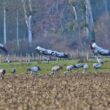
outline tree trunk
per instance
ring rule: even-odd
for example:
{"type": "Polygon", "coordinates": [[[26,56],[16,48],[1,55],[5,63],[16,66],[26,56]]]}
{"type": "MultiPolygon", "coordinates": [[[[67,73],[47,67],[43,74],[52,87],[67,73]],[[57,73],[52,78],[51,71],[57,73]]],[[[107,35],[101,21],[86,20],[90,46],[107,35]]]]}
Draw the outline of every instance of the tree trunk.
{"type": "Polygon", "coordinates": [[[17,13],[16,22],[16,32],[17,42],[17,46],[19,50],[19,14],[17,9],[17,13]]]}
{"type": "Polygon", "coordinates": [[[92,9],[91,5],[90,0],[85,0],[86,5],[85,3],[86,7],[86,24],[89,30],[89,33],[92,33],[88,35],[90,36],[90,40],[95,40],[94,24],[93,19],[92,9]]]}
{"type": "Polygon", "coordinates": [[[27,26],[28,34],[28,40],[30,47],[32,44],[32,26],[31,28],[32,24],[31,26],[32,19],[32,11],[31,0],[29,0],[29,10],[31,13],[29,13],[30,15],[27,14],[26,5],[24,0],[22,0],[23,7],[24,11],[25,21],[27,26]]]}
{"type": "Polygon", "coordinates": [[[5,6],[3,10],[4,14],[4,44],[8,43],[7,42],[6,33],[6,10],[5,6]]]}

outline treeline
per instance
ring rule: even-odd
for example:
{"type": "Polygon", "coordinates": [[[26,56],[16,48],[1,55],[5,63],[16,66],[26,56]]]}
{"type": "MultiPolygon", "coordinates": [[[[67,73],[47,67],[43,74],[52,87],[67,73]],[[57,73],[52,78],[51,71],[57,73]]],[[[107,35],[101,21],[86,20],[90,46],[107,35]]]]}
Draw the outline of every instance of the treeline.
{"type": "Polygon", "coordinates": [[[101,45],[105,47],[110,47],[109,39],[110,30],[109,32],[110,25],[109,20],[110,22],[110,1],[108,0],[0,0],[0,42],[5,44],[10,51],[11,49],[10,53],[15,53],[20,54],[31,53],[37,45],[43,46],[47,48],[51,48],[57,50],[67,51],[76,50],[82,50],[82,49],[86,51],[88,48],[88,44],[91,40],[95,40],[101,45]]]}

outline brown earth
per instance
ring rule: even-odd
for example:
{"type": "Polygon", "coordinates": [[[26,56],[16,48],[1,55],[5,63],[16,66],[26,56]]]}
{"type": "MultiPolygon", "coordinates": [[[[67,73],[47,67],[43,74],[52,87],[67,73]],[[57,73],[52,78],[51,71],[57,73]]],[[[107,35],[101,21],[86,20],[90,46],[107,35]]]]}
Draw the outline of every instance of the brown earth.
{"type": "Polygon", "coordinates": [[[91,75],[73,74],[65,76],[61,75],[53,76],[46,75],[42,76],[38,76],[22,75],[16,77],[10,76],[6,76],[4,80],[0,80],[0,110],[110,110],[110,74],[105,73],[105,74],[102,73],[97,75],[89,74],[91,75]]]}

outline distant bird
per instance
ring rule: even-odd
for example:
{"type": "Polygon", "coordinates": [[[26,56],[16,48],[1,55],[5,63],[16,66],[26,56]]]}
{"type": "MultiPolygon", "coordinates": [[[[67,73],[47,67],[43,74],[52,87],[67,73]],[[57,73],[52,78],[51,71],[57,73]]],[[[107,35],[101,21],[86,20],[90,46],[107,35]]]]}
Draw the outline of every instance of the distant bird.
{"type": "Polygon", "coordinates": [[[75,68],[81,68],[85,65],[84,64],[78,63],[79,64],[75,64],[74,67],[75,68]]]}
{"type": "Polygon", "coordinates": [[[53,50],[43,48],[39,46],[38,45],[35,49],[36,52],[42,55],[48,55],[59,58],[68,58],[69,56],[69,55],[64,53],[64,52],[53,51],[53,50]]]}
{"type": "Polygon", "coordinates": [[[102,64],[100,63],[94,63],[93,65],[94,69],[100,69],[102,66],[102,64]]]}
{"type": "Polygon", "coordinates": [[[7,57],[6,58],[4,62],[8,63],[12,63],[11,62],[9,58],[9,56],[7,57]]]}
{"type": "Polygon", "coordinates": [[[1,79],[4,79],[4,75],[6,74],[6,70],[4,69],[0,69],[0,75],[1,79]]]}
{"type": "Polygon", "coordinates": [[[85,73],[86,74],[89,66],[87,65],[89,64],[84,64],[83,67],[83,73],[85,73]]]}
{"type": "Polygon", "coordinates": [[[41,70],[39,66],[33,66],[35,67],[31,67],[26,70],[32,74],[36,74],[41,70]]]}
{"type": "Polygon", "coordinates": [[[93,53],[96,58],[96,60],[97,60],[99,64],[103,64],[104,62],[102,58],[99,58],[99,56],[110,56],[110,50],[106,49],[103,48],[99,46],[93,41],[90,45],[91,49],[93,53]]]}
{"type": "Polygon", "coordinates": [[[6,48],[5,48],[3,44],[0,43],[0,49],[6,54],[8,54],[8,52],[6,48]]]}
{"type": "Polygon", "coordinates": [[[78,63],[80,64],[70,65],[65,68],[67,69],[65,70],[70,71],[81,68],[83,69],[83,73],[87,73],[88,65],[89,64],[84,64],[78,63]]]}
{"type": "Polygon", "coordinates": [[[74,69],[74,65],[68,65],[66,68],[67,71],[72,71],[74,69]]]}
{"type": "Polygon", "coordinates": [[[98,63],[100,64],[104,64],[104,63],[103,59],[99,58],[97,58],[98,63]]]}
{"type": "MultiPolygon", "coordinates": [[[[67,71],[70,71],[74,69],[83,68],[85,64],[83,64],[79,63],[79,64],[72,65],[68,65],[66,68],[67,71]]],[[[86,65],[87,65],[87,64],[86,63],[86,65]]]]}
{"type": "Polygon", "coordinates": [[[62,58],[68,58],[69,56],[69,55],[64,53],[64,52],[52,51],[52,55],[55,57],[62,58]]]}
{"type": "Polygon", "coordinates": [[[92,42],[90,45],[91,48],[94,54],[96,55],[109,56],[110,56],[110,51],[107,49],[103,49],[103,48],[98,46],[95,42],[92,42]]]}
{"type": "Polygon", "coordinates": [[[52,53],[52,51],[48,49],[43,48],[39,46],[38,45],[35,49],[37,53],[41,54],[42,55],[51,55],[52,53]]]}
{"type": "Polygon", "coordinates": [[[59,69],[60,71],[63,67],[59,65],[55,65],[57,66],[52,67],[51,72],[52,70],[52,74],[55,74],[59,72],[59,69]]]}
{"type": "Polygon", "coordinates": [[[14,68],[12,69],[12,73],[15,77],[17,73],[16,72],[16,68],[14,68]]]}

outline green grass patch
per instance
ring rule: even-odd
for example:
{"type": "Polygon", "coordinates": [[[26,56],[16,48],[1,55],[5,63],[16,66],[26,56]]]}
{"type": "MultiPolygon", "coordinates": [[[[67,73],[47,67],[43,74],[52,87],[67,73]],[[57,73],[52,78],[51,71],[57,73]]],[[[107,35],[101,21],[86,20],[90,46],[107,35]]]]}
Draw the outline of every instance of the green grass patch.
{"type": "MultiPolygon", "coordinates": [[[[77,60],[61,60],[57,61],[51,61],[48,63],[44,61],[40,61],[28,62],[20,62],[4,63],[0,63],[0,68],[4,68],[6,69],[8,74],[13,74],[11,73],[13,68],[16,68],[17,72],[17,73],[22,74],[26,74],[27,72],[27,68],[29,67],[36,66],[40,66],[41,70],[40,73],[43,74],[47,74],[51,72],[51,68],[56,65],[62,65],[63,67],[63,69],[59,72],[64,73],[65,70],[66,72],[66,66],[69,65],[73,65],[77,63],[79,61],[77,60]]],[[[109,58],[108,61],[106,58],[106,62],[105,62],[103,66],[102,64],[102,68],[98,70],[95,70],[93,67],[93,63],[97,63],[96,62],[95,60],[91,60],[87,62],[83,62],[86,63],[90,66],[89,67],[88,72],[93,73],[98,73],[102,72],[109,73],[110,71],[110,62],[109,58]]],[[[82,72],[82,69],[75,69],[77,70],[73,70],[72,73],[81,72],[82,72]]]]}

